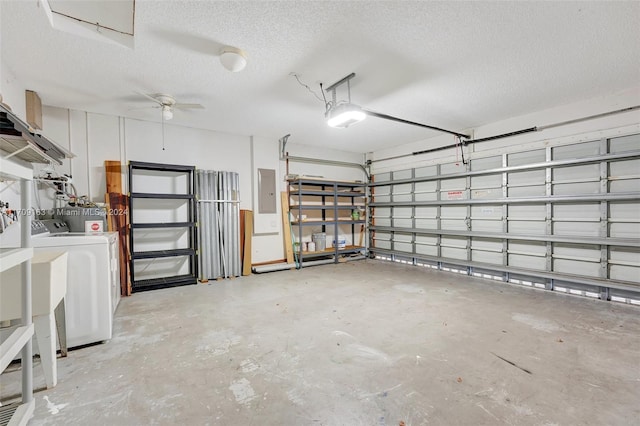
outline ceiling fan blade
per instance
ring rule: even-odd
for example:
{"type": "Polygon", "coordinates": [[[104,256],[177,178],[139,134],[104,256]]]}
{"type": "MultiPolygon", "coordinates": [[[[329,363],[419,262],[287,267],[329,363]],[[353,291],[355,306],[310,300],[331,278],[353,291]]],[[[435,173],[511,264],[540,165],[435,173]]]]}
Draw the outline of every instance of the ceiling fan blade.
{"type": "Polygon", "coordinates": [[[203,105],[194,103],[177,103],[173,105],[174,108],[181,109],[202,109],[206,108],[203,105]]]}
{"type": "Polygon", "coordinates": [[[141,92],[135,91],[135,93],[136,93],[151,100],[156,103],[160,105],[162,105],[162,102],[161,102],[157,99],[147,94],[141,92]]]}

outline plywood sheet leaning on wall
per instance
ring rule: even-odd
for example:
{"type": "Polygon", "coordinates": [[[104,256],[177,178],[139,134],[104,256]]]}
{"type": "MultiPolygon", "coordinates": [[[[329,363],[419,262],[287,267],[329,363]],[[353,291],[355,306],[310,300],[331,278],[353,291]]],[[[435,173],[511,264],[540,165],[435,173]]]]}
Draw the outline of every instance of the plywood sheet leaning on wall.
{"type": "Polygon", "coordinates": [[[131,295],[131,285],[129,265],[129,227],[128,196],[123,194],[122,185],[122,166],[120,161],[105,160],[106,191],[105,198],[107,205],[107,216],[108,230],[114,232],[118,232],[119,252],[119,264],[121,295],[126,296],[131,295]]]}
{"type": "Polygon", "coordinates": [[[119,252],[119,264],[121,292],[122,296],[130,296],[132,291],[129,267],[129,218],[128,209],[129,201],[127,195],[121,194],[109,193],[109,198],[110,202],[109,215],[115,226],[113,231],[118,232],[119,252]]]}
{"type": "Polygon", "coordinates": [[[252,257],[252,245],[253,223],[253,211],[249,210],[240,210],[241,222],[241,232],[240,236],[242,267],[242,276],[251,275],[252,257]]]}
{"type": "Polygon", "coordinates": [[[114,193],[121,194],[123,193],[122,186],[122,169],[120,161],[105,160],[104,165],[105,165],[106,181],[106,193],[114,193]]]}
{"type": "Polygon", "coordinates": [[[289,212],[289,194],[284,190],[281,194],[281,212],[282,216],[283,236],[284,247],[285,251],[287,265],[294,262],[293,244],[291,238],[291,232],[289,212]]]}

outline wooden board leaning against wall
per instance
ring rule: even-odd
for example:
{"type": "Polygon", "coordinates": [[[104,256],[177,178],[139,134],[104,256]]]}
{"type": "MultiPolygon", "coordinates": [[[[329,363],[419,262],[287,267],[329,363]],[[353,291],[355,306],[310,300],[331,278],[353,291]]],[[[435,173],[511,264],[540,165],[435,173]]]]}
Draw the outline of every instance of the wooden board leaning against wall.
{"type": "Polygon", "coordinates": [[[122,296],[130,296],[132,292],[129,267],[129,229],[128,196],[122,192],[122,164],[118,161],[105,160],[106,188],[105,200],[107,207],[107,223],[109,231],[118,233],[120,283],[122,296]]]}

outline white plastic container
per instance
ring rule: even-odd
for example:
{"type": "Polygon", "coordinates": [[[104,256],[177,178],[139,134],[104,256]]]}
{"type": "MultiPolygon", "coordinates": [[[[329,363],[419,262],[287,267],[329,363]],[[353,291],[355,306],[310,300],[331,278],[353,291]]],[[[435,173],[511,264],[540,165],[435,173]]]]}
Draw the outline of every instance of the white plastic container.
{"type": "Polygon", "coordinates": [[[338,249],[342,249],[346,248],[346,239],[340,238],[339,238],[336,244],[336,240],[333,240],[333,245],[335,248],[337,244],[338,249]]]}
{"type": "Polygon", "coordinates": [[[310,252],[314,252],[316,251],[316,247],[315,242],[311,241],[310,240],[307,244],[307,251],[310,252]]]}

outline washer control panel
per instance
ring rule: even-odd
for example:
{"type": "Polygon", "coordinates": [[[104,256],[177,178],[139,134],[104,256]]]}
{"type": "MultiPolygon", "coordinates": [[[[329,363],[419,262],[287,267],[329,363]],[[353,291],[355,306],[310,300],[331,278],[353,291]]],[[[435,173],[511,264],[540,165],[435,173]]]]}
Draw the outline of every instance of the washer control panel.
{"type": "Polygon", "coordinates": [[[32,236],[36,236],[50,233],[48,229],[45,225],[42,220],[33,219],[31,222],[31,234],[32,236]]]}

